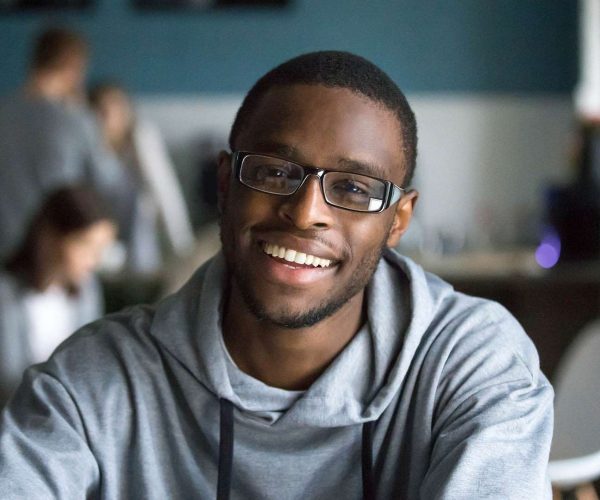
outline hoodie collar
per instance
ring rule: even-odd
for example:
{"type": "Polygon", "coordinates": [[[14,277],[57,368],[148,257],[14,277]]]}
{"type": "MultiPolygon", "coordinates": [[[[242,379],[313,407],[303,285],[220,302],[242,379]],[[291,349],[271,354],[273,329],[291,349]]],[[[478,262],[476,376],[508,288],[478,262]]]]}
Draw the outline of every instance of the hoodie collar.
{"type": "Polygon", "coordinates": [[[325,371],[289,409],[275,418],[270,410],[279,390],[262,384],[254,399],[248,391],[235,392],[228,370],[228,361],[222,339],[221,315],[226,273],[223,255],[219,254],[199,269],[182,290],[158,303],[150,333],[216,397],[229,400],[241,411],[255,417],[269,413],[264,422],[271,425],[299,424],[323,427],[350,425],[375,420],[380,416],[400,388],[423,333],[427,328],[434,305],[428,293],[425,275],[420,267],[393,251],[386,251],[377,268],[367,289],[368,311],[368,326],[361,329],[325,371]]]}

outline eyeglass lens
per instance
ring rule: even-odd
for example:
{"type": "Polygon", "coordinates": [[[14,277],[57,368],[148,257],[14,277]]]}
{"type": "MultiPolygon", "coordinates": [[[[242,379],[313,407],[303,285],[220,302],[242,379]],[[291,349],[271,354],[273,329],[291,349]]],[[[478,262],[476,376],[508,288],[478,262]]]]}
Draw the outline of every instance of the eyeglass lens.
{"type": "MultiPolygon", "coordinates": [[[[332,171],[324,173],[322,182],[325,198],[330,204],[353,210],[372,212],[380,210],[384,202],[386,190],[386,185],[384,181],[351,172],[332,171]]],[[[305,169],[301,166],[281,159],[259,155],[248,155],[243,158],[240,173],[240,180],[249,187],[268,193],[283,195],[293,194],[301,185],[305,176],[305,169]]]]}

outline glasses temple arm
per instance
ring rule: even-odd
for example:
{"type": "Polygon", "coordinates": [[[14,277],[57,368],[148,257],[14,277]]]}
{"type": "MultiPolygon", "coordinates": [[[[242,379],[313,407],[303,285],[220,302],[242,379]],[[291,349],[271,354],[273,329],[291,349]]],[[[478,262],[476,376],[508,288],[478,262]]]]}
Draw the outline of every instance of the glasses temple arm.
{"type": "Polygon", "coordinates": [[[405,189],[399,187],[392,183],[391,188],[391,193],[389,205],[391,205],[399,201],[404,193],[405,189]]]}

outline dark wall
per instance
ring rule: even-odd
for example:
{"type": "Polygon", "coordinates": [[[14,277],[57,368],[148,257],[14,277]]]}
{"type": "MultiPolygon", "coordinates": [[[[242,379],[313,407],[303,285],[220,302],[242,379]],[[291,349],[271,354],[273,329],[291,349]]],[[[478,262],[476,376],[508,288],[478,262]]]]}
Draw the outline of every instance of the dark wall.
{"type": "Polygon", "coordinates": [[[301,52],[319,49],[344,49],[364,55],[382,66],[407,91],[567,92],[571,90],[577,75],[577,4],[575,0],[463,0],[455,2],[438,2],[418,0],[290,0],[290,7],[268,8],[234,7],[192,12],[177,9],[149,11],[135,9],[133,0],[96,0],[96,5],[90,9],[66,15],[54,12],[0,13],[0,93],[19,84],[25,70],[30,38],[42,24],[63,22],[87,33],[94,47],[93,76],[117,76],[135,93],[242,92],[262,73],[277,63],[301,52]]]}

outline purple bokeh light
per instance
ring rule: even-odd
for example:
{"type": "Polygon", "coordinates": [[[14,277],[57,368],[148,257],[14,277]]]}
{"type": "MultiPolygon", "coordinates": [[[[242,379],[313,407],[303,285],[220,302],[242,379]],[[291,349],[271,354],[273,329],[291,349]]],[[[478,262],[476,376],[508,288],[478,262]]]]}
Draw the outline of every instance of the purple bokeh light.
{"type": "Polygon", "coordinates": [[[547,228],[544,232],[541,243],[536,250],[535,255],[536,262],[543,268],[548,269],[554,267],[558,262],[560,258],[561,248],[561,242],[555,230],[551,228],[547,228]]]}

